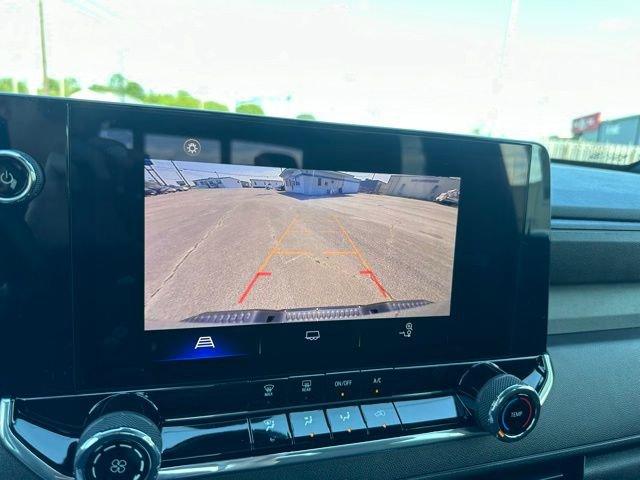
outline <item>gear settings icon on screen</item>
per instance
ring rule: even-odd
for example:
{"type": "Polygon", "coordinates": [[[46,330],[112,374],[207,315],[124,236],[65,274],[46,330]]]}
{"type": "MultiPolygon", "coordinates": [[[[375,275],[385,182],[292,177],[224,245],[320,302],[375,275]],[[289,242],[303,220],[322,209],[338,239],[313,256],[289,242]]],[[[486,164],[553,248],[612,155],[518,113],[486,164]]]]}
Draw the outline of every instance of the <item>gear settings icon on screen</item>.
{"type": "Polygon", "coordinates": [[[192,156],[196,156],[200,153],[201,149],[201,145],[199,141],[195,139],[189,139],[184,142],[183,148],[186,154],[192,156]]]}

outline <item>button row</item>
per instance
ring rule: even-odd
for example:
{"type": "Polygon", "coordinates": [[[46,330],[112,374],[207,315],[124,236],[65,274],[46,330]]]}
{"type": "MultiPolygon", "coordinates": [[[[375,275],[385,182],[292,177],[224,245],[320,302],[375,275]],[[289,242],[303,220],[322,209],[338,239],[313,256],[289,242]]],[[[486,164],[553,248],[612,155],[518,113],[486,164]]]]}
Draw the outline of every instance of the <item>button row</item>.
{"type": "Polygon", "coordinates": [[[456,401],[453,395],[412,400],[358,405],[283,413],[225,422],[212,425],[203,425],[184,427],[165,427],[162,432],[164,449],[162,459],[171,460],[202,457],[228,457],[246,453],[252,450],[259,453],[297,448],[310,448],[335,443],[346,443],[392,435],[399,435],[421,428],[430,428],[455,423],[460,417],[456,401]]]}
{"type": "Polygon", "coordinates": [[[343,355],[362,354],[362,358],[379,358],[381,354],[393,353],[394,358],[413,359],[423,354],[446,350],[446,325],[434,319],[424,323],[418,319],[413,320],[386,318],[378,322],[305,322],[270,325],[259,334],[242,328],[191,329],[167,340],[158,339],[154,354],[164,360],[213,359],[227,359],[235,357],[261,357],[268,363],[277,363],[289,355],[305,355],[305,360],[315,368],[343,355]]]}
{"type": "Polygon", "coordinates": [[[387,396],[393,392],[391,388],[393,369],[385,369],[381,370],[361,371],[353,371],[290,377],[252,381],[251,386],[250,398],[252,398],[252,408],[281,406],[289,404],[303,404],[339,401],[346,401],[359,398],[371,398],[387,396]]]}
{"type": "Polygon", "coordinates": [[[185,389],[176,392],[172,390],[162,390],[150,392],[150,397],[167,418],[177,419],[186,417],[203,416],[253,410],[327,404],[335,402],[350,402],[357,401],[361,403],[406,394],[416,394],[425,395],[431,392],[442,392],[455,390],[460,377],[468,366],[463,365],[406,367],[322,373],[247,381],[222,383],[199,388],[185,389]]]}
{"type": "Polygon", "coordinates": [[[251,381],[249,397],[252,408],[266,408],[300,404],[307,404],[384,397],[399,394],[447,390],[455,388],[465,366],[458,368],[450,366],[446,368],[440,367],[391,368],[372,370],[359,370],[260,380],[251,381]]]}

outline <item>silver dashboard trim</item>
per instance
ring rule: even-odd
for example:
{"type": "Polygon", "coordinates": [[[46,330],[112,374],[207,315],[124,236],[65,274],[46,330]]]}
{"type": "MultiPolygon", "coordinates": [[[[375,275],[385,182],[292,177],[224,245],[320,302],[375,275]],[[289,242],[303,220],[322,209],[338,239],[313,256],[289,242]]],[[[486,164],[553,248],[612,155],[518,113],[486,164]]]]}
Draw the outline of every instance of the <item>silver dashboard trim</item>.
{"type": "Polygon", "coordinates": [[[286,452],[255,457],[205,463],[197,465],[169,467],[161,468],[158,479],[163,480],[192,479],[203,478],[214,473],[256,469],[278,465],[289,465],[310,460],[328,460],[338,457],[371,453],[386,450],[390,448],[421,445],[431,443],[473,437],[487,434],[479,430],[463,428],[424,433],[406,436],[375,440],[358,443],[325,447],[309,450],[286,452]]]}
{"type": "Polygon", "coordinates": [[[540,404],[543,405],[546,401],[554,382],[554,373],[550,356],[547,354],[543,354],[542,359],[543,365],[545,369],[546,375],[545,381],[540,390],[539,394],[540,400],[540,404]]]}
{"type": "MultiPolygon", "coordinates": [[[[166,467],[160,469],[158,479],[162,480],[193,479],[202,479],[216,473],[245,471],[278,465],[289,465],[311,460],[328,460],[339,457],[377,452],[392,448],[422,445],[432,443],[479,436],[488,434],[476,428],[457,428],[447,430],[374,440],[351,444],[330,446],[307,450],[278,453],[260,456],[209,462],[193,465],[166,467]]],[[[0,404],[0,441],[17,458],[41,478],[59,480],[72,480],[74,479],[58,472],[38,457],[14,435],[12,428],[14,399],[1,399],[0,404]]],[[[547,375],[539,393],[541,405],[545,403],[554,382],[553,368],[548,354],[544,354],[542,359],[547,375]]]]}
{"type": "Polygon", "coordinates": [[[0,440],[3,446],[28,468],[41,478],[49,480],[73,480],[73,478],[59,472],[46,463],[27,447],[21,440],[17,438],[12,429],[14,401],[11,399],[0,399],[0,440]]]}

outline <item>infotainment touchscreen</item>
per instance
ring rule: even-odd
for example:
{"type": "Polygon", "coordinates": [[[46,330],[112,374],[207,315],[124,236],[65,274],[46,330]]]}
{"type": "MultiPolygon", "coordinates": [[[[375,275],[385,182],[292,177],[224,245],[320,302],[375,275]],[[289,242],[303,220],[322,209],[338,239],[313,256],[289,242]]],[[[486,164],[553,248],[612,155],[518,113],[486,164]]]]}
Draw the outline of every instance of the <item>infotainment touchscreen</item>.
{"type": "Polygon", "coordinates": [[[217,327],[273,323],[402,317],[450,316],[454,253],[461,186],[460,178],[249,166],[150,159],[145,166],[145,252],[145,330],[217,327]]]}

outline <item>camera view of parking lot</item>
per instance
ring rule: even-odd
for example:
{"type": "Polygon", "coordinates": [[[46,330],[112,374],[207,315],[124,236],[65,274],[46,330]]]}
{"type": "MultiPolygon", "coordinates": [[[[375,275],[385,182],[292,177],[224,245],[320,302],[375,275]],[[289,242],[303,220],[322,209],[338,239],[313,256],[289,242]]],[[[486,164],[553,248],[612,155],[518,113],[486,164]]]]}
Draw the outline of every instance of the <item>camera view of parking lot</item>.
{"type": "Polygon", "coordinates": [[[234,325],[260,322],[332,320],[394,316],[428,316],[449,314],[460,180],[456,178],[358,173],[150,160],[145,168],[145,329],[161,329],[234,325]]]}

